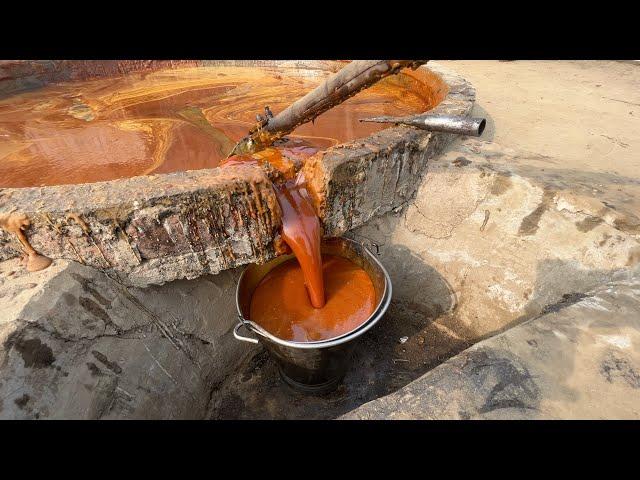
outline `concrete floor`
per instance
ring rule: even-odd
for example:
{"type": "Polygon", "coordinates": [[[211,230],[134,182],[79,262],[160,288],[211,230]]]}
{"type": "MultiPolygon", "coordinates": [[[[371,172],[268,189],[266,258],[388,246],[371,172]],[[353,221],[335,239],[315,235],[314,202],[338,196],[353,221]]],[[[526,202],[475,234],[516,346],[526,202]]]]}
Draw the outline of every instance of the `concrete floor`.
{"type": "Polygon", "coordinates": [[[567,168],[610,173],[636,178],[640,178],[640,63],[612,61],[486,61],[438,61],[468,79],[477,89],[477,101],[474,114],[487,117],[488,124],[482,139],[517,149],[564,158],[567,168]]]}
{"type": "MultiPolygon", "coordinates": [[[[556,195],[579,195],[586,205],[599,205],[594,211],[581,207],[568,209],[590,221],[604,213],[603,205],[627,219],[613,222],[612,236],[626,239],[631,247],[627,261],[615,267],[606,259],[600,267],[610,282],[591,292],[578,285],[566,292],[559,303],[544,306],[541,317],[515,322],[505,332],[475,345],[390,395],[376,399],[344,416],[351,419],[434,418],[638,418],[640,366],[638,359],[638,277],[631,272],[638,264],[640,191],[640,64],[606,61],[446,61],[441,63],[467,78],[477,88],[477,102],[473,114],[486,117],[489,124],[482,139],[496,144],[479,144],[475,150],[493,166],[500,157],[505,167],[513,170],[509,177],[512,181],[521,175],[556,195]],[[507,153],[507,149],[536,153],[529,155],[507,153]],[[505,147],[504,156],[494,155],[491,150],[505,147]]],[[[536,234],[550,246],[547,252],[540,250],[528,259],[524,249],[530,240],[520,242],[518,255],[510,254],[501,268],[510,269],[537,257],[536,273],[539,292],[560,291],[571,281],[585,282],[588,276],[598,272],[592,265],[574,272],[544,272],[546,262],[555,263],[561,248],[588,263],[596,257],[609,258],[603,249],[605,242],[584,239],[580,221],[575,232],[561,226],[569,217],[552,219],[546,211],[548,231],[536,234]],[[586,246],[592,252],[583,256],[586,246]]],[[[495,220],[505,231],[484,246],[498,254],[505,250],[497,239],[508,238],[508,218],[518,218],[517,207],[524,202],[524,195],[512,204],[486,209],[486,213],[510,212],[507,218],[495,220]]],[[[443,218],[425,210],[423,206],[448,202],[436,201],[433,188],[418,193],[416,204],[428,218],[443,218]]],[[[523,278],[500,281],[501,286],[511,291],[523,278]]],[[[455,287],[463,306],[470,301],[470,293],[455,287]]],[[[474,282],[481,287],[489,276],[484,271],[474,282]]],[[[462,156],[471,167],[482,159],[462,156]]],[[[464,241],[455,238],[455,248],[462,252],[464,241]]],[[[485,323],[496,315],[482,315],[485,323]]],[[[482,301],[470,302],[478,310],[482,301]]],[[[456,147],[463,153],[465,142],[456,147]]],[[[484,294],[491,296],[491,285],[484,294]]],[[[433,235],[434,224],[427,231],[433,235]]],[[[445,273],[448,264],[439,268],[445,273]]],[[[465,313],[457,309],[458,318],[465,313]]]]}

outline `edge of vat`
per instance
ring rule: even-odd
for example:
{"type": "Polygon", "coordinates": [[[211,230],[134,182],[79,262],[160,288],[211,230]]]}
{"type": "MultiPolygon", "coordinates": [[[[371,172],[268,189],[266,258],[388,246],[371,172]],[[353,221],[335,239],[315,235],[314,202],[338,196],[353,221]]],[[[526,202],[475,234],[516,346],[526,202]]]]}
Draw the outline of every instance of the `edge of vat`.
{"type": "MultiPolygon", "coordinates": [[[[247,167],[232,169],[207,169],[137,177],[89,184],[0,189],[0,213],[24,213],[32,224],[24,231],[27,239],[37,251],[51,258],[72,260],[113,273],[124,283],[141,286],[215,273],[252,262],[265,262],[276,256],[275,243],[279,238],[280,212],[266,173],[247,167]]],[[[415,193],[429,159],[439,154],[454,135],[427,132],[407,127],[392,127],[365,138],[338,145],[316,155],[305,166],[305,173],[321,219],[325,236],[338,236],[376,216],[403,206],[415,193]]],[[[467,115],[475,102],[475,90],[466,79],[434,61],[422,67],[437,75],[449,86],[445,98],[431,112],[453,115],[467,115]]],[[[19,256],[22,252],[16,236],[0,229],[0,261],[19,256]]],[[[295,68],[297,62],[287,62],[295,68]]]]}

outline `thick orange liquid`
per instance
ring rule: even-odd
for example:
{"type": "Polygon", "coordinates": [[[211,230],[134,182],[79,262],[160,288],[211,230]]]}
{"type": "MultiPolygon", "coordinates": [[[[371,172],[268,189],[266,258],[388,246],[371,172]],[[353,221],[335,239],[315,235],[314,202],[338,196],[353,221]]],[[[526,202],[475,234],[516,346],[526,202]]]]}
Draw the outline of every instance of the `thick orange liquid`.
{"type": "Polygon", "coordinates": [[[322,258],[320,248],[321,233],[319,220],[309,198],[305,187],[303,178],[299,178],[297,182],[291,181],[276,187],[277,196],[282,212],[283,225],[282,236],[295,255],[301,268],[311,304],[314,308],[319,309],[325,305],[325,294],[323,278],[322,258]]]}
{"type": "Polygon", "coordinates": [[[304,275],[297,260],[293,259],[280,265],[268,273],[256,289],[253,295],[250,308],[250,319],[277,337],[286,340],[303,342],[325,340],[347,333],[363,323],[374,311],[376,298],[373,284],[365,271],[349,260],[341,257],[325,255],[322,262],[322,269],[326,302],[323,308],[314,308],[310,301],[304,286],[304,275]]]}
{"type": "Polygon", "coordinates": [[[300,173],[294,180],[291,167],[278,150],[270,148],[252,155],[237,155],[225,160],[220,167],[241,164],[259,166],[267,162],[290,180],[273,186],[282,214],[282,238],[297,257],[277,267],[264,278],[253,294],[250,310],[250,318],[274,335],[285,340],[300,341],[316,341],[330,339],[354,329],[369,317],[375,307],[375,291],[372,283],[366,272],[352,262],[341,257],[330,256],[322,257],[320,246],[322,237],[320,223],[306,188],[304,176],[300,173]]]}
{"type": "MultiPolygon", "coordinates": [[[[296,257],[303,273],[304,281],[311,304],[315,308],[322,308],[325,303],[325,296],[323,279],[322,260],[320,249],[321,235],[320,223],[306,189],[304,176],[300,174],[293,180],[294,171],[293,166],[277,149],[269,148],[251,155],[235,155],[223,161],[220,166],[224,167],[241,164],[257,166],[268,162],[274,168],[283,173],[287,181],[277,185],[273,185],[282,214],[282,238],[291,249],[296,257]]],[[[311,154],[302,152],[301,156],[311,154]]]]}
{"type": "MultiPolygon", "coordinates": [[[[267,69],[243,67],[199,67],[130,74],[124,76],[58,84],[0,99],[0,188],[95,182],[127,177],[215,167],[226,157],[236,142],[254,126],[256,113],[262,113],[264,105],[269,105],[275,114],[315,87],[325,76],[289,76],[267,69]]],[[[360,118],[378,115],[403,115],[426,111],[440,101],[433,86],[418,72],[409,71],[385,79],[323,114],[314,121],[301,126],[288,136],[287,146],[306,145],[321,149],[349,140],[364,137],[389,125],[360,122],[360,118]]]]}
{"type": "MultiPolygon", "coordinates": [[[[221,168],[240,164],[258,166],[264,166],[267,162],[288,180],[273,186],[282,214],[282,238],[294,253],[296,260],[288,262],[276,268],[265,277],[253,295],[250,313],[251,319],[279,338],[296,341],[315,341],[329,339],[350,331],[365,321],[372,313],[375,301],[375,292],[371,281],[366,272],[348,260],[340,257],[322,257],[320,246],[322,237],[320,223],[306,188],[304,176],[300,173],[294,178],[295,170],[292,163],[278,149],[269,148],[251,155],[237,155],[222,161],[221,168]]],[[[309,156],[312,152],[297,152],[299,157],[309,156]]]]}

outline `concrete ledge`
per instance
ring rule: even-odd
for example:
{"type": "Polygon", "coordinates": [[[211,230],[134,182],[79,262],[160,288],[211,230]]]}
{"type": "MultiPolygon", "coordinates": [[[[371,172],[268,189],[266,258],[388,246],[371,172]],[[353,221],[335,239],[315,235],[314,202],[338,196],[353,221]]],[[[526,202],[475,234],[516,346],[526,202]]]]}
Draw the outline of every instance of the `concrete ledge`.
{"type": "Polygon", "coordinates": [[[640,417],[640,353],[637,347],[640,343],[640,270],[619,274],[617,279],[586,293],[567,297],[548,309],[548,313],[497,336],[479,343],[439,366],[397,392],[370,402],[345,415],[342,419],[636,419],[640,417]]]}
{"type": "MultiPolygon", "coordinates": [[[[245,167],[203,170],[134,178],[109,182],[41,188],[5,189],[0,194],[6,212],[26,214],[32,224],[27,231],[28,240],[37,251],[55,259],[68,259],[114,273],[122,280],[132,284],[161,283],[179,278],[191,278],[208,273],[214,273],[249,262],[273,256],[273,240],[280,225],[279,210],[269,179],[261,170],[245,167]]],[[[20,245],[14,235],[3,231],[0,235],[0,258],[11,258],[21,253],[20,245]]]]}

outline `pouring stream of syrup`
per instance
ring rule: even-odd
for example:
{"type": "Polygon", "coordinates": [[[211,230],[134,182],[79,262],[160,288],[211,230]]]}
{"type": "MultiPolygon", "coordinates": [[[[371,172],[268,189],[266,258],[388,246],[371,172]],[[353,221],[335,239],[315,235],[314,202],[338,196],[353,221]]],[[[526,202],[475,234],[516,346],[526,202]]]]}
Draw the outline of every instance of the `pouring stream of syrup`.
{"type": "MultiPolygon", "coordinates": [[[[322,256],[320,246],[322,235],[320,222],[306,187],[305,179],[301,171],[296,175],[292,162],[277,149],[270,148],[254,154],[233,156],[222,163],[221,167],[241,164],[272,168],[278,171],[285,180],[272,183],[281,211],[283,240],[292,250],[296,258],[277,266],[264,277],[253,293],[250,309],[250,318],[271,333],[286,340],[304,342],[330,339],[352,330],[367,320],[374,311],[376,296],[373,284],[367,273],[359,266],[345,258],[328,255],[322,256]]],[[[307,151],[305,157],[313,153],[307,151]]]]}
{"type": "Polygon", "coordinates": [[[325,296],[323,278],[322,260],[320,248],[321,233],[319,220],[309,198],[304,181],[304,177],[300,174],[295,181],[290,181],[275,187],[277,198],[282,211],[282,235],[284,240],[291,249],[298,260],[304,276],[305,285],[312,305],[318,309],[325,305],[325,296]]]}
{"type": "Polygon", "coordinates": [[[289,179],[281,184],[272,184],[282,213],[282,237],[286,244],[290,247],[297,259],[303,273],[304,281],[311,305],[318,310],[325,306],[325,298],[322,263],[322,258],[320,249],[321,233],[320,223],[307,191],[304,177],[301,172],[293,179],[293,174],[279,150],[271,148],[250,156],[246,155],[235,155],[222,162],[221,167],[241,164],[258,166],[267,162],[289,179]]]}

